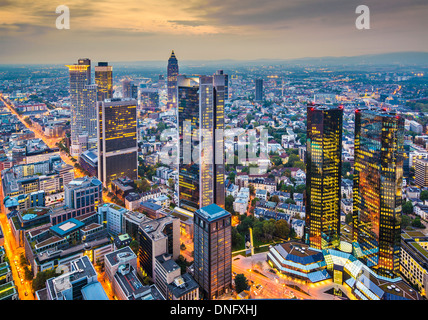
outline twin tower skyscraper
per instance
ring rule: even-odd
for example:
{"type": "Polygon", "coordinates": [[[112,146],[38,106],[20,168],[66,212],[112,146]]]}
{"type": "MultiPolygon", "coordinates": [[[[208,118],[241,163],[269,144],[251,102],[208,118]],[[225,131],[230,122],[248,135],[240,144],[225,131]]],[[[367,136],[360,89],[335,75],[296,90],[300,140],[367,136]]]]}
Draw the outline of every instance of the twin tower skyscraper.
{"type": "Polygon", "coordinates": [[[77,64],[67,66],[69,70],[70,84],[71,132],[70,155],[77,157],[87,150],[97,150],[98,159],[97,163],[98,171],[98,177],[106,188],[113,180],[125,176],[133,180],[137,179],[138,156],[136,100],[129,99],[125,100],[113,98],[113,78],[112,67],[106,62],[99,62],[95,69],[95,84],[91,79],[91,61],[87,59],[79,59],[77,64]]]}
{"type": "MultiPolygon", "coordinates": [[[[399,274],[402,191],[404,149],[404,119],[397,114],[378,108],[364,108],[355,110],[355,137],[353,187],[353,230],[352,234],[353,254],[382,275],[392,277],[399,274]]],[[[320,249],[326,249],[340,247],[341,182],[342,128],[343,107],[309,105],[307,109],[307,142],[306,165],[307,172],[306,193],[306,222],[305,241],[313,247],[320,249]]]]}

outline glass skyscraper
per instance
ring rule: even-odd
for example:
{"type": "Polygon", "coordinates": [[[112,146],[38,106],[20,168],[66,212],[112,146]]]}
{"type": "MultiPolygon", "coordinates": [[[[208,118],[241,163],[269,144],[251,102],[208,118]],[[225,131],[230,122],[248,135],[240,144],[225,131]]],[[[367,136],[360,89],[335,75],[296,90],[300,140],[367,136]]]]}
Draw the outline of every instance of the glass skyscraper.
{"type": "Polygon", "coordinates": [[[167,72],[167,109],[169,110],[177,107],[177,79],[179,72],[178,60],[177,59],[174,52],[173,50],[168,61],[167,72]]]}
{"type": "Polygon", "coordinates": [[[227,292],[231,289],[232,275],[232,258],[231,247],[232,243],[231,236],[231,214],[215,204],[211,204],[196,211],[194,215],[194,278],[198,283],[207,299],[213,299],[227,292]]]}
{"type": "Polygon", "coordinates": [[[263,79],[256,79],[255,82],[255,101],[262,101],[263,99],[263,79]]]}
{"type": "Polygon", "coordinates": [[[402,189],[404,150],[404,119],[397,115],[378,109],[367,109],[356,109],[355,116],[355,133],[353,207],[353,230],[354,254],[379,273],[387,276],[399,273],[399,267],[402,202],[402,189]]]}
{"type": "Polygon", "coordinates": [[[66,65],[69,70],[71,117],[71,155],[76,157],[88,148],[94,147],[96,142],[96,99],[93,99],[95,93],[95,98],[96,96],[97,88],[95,85],[91,85],[91,63],[90,59],[79,59],[78,64],[70,65],[66,65]],[[83,135],[86,138],[82,139],[83,135]],[[83,143],[80,141],[86,141],[83,143]]]}
{"type": "Polygon", "coordinates": [[[315,248],[322,249],[335,247],[339,244],[340,230],[340,225],[341,181],[342,129],[343,107],[325,106],[312,105],[307,107],[307,141],[306,164],[306,214],[305,239],[306,243],[315,248]]]}
{"type": "Polygon", "coordinates": [[[224,142],[223,138],[224,120],[224,76],[222,75],[192,77],[180,75],[178,79],[178,106],[177,111],[179,148],[178,152],[179,174],[179,203],[181,207],[192,211],[208,205],[214,203],[224,208],[225,195],[224,180],[224,142]]]}
{"type": "Polygon", "coordinates": [[[109,186],[112,181],[121,177],[127,177],[133,180],[137,180],[138,156],[137,133],[137,101],[129,99],[107,99],[98,103],[98,138],[98,176],[105,187],[109,186]]]}
{"type": "Polygon", "coordinates": [[[98,89],[97,96],[97,101],[102,101],[106,99],[110,99],[113,98],[113,81],[112,66],[109,66],[107,62],[99,62],[97,67],[95,65],[95,81],[97,85],[98,89]]]}

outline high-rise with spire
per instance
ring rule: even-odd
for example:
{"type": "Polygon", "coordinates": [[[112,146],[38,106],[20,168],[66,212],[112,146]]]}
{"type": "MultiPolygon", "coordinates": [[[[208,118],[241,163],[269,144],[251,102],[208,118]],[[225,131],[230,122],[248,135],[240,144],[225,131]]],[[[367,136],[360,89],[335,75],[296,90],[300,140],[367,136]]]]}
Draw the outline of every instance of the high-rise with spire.
{"type": "Polygon", "coordinates": [[[177,59],[174,52],[173,50],[168,61],[167,74],[167,110],[178,107],[177,106],[177,79],[179,72],[178,60],[177,59]]]}

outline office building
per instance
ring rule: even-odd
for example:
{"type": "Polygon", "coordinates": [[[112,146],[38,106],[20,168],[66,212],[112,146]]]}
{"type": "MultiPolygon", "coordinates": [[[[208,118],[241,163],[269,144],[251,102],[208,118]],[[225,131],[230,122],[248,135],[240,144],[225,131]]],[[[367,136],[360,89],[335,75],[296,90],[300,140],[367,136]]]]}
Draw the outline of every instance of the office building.
{"type": "Polygon", "coordinates": [[[263,79],[256,79],[255,82],[255,101],[262,101],[263,99],[263,79]]]}
{"type": "Polygon", "coordinates": [[[98,208],[99,222],[100,224],[105,222],[107,230],[111,235],[116,236],[122,233],[123,229],[122,225],[123,219],[123,214],[128,211],[128,210],[116,204],[112,203],[106,203],[99,207],[98,208]]]}
{"type": "Polygon", "coordinates": [[[103,288],[97,279],[97,274],[92,264],[86,255],[70,262],[70,271],[56,277],[51,278],[46,281],[46,288],[43,289],[36,292],[36,297],[40,300],[109,300],[103,288]]]}
{"type": "Polygon", "coordinates": [[[194,216],[194,278],[199,285],[206,299],[213,299],[227,293],[231,289],[232,281],[231,227],[231,214],[215,204],[211,204],[195,211],[194,216]]]}
{"type": "Polygon", "coordinates": [[[216,73],[216,75],[220,75],[224,76],[224,99],[225,101],[229,100],[229,78],[227,74],[225,74],[223,70],[217,70],[216,73]]]}
{"type": "Polygon", "coordinates": [[[107,99],[98,103],[99,112],[98,113],[98,176],[105,187],[108,187],[112,181],[125,176],[133,180],[137,179],[138,156],[137,133],[137,115],[136,111],[137,105],[137,100],[121,99],[107,99]]]}
{"type": "Polygon", "coordinates": [[[313,105],[307,107],[307,139],[306,168],[306,212],[305,217],[306,221],[305,238],[305,242],[311,246],[318,249],[322,249],[336,246],[339,240],[340,232],[341,177],[342,135],[342,125],[343,107],[319,106],[313,105]]]}
{"type": "Polygon", "coordinates": [[[355,149],[353,203],[353,232],[354,254],[381,275],[392,276],[399,273],[402,192],[403,160],[404,120],[398,115],[377,109],[364,108],[355,110],[355,149]]]}
{"type": "Polygon", "coordinates": [[[404,278],[413,286],[426,298],[428,297],[427,291],[428,287],[428,237],[418,231],[410,231],[401,233],[402,243],[400,261],[400,271],[404,278]]]}
{"type": "Polygon", "coordinates": [[[177,108],[177,79],[179,72],[178,60],[177,59],[173,50],[169,59],[168,58],[167,75],[167,110],[171,110],[172,109],[177,108]]]}
{"type": "Polygon", "coordinates": [[[428,187],[428,159],[416,159],[414,160],[415,168],[415,184],[421,187],[428,187]]]}
{"type": "Polygon", "coordinates": [[[179,143],[178,157],[179,161],[179,181],[178,185],[179,207],[192,211],[213,203],[223,207],[225,199],[224,172],[224,141],[223,137],[224,119],[224,79],[222,75],[192,77],[179,75],[178,80],[178,105],[177,112],[179,143]]]}
{"type": "Polygon", "coordinates": [[[99,62],[97,67],[95,65],[95,82],[97,86],[97,101],[103,101],[106,99],[113,99],[113,81],[112,66],[108,66],[108,62],[99,62]]]}
{"type": "Polygon", "coordinates": [[[97,124],[96,113],[96,103],[95,105],[97,90],[96,85],[91,85],[91,61],[88,59],[79,59],[77,64],[67,66],[69,70],[70,95],[71,115],[71,146],[70,151],[72,156],[76,157],[88,148],[88,143],[96,143],[96,130],[97,124]]]}
{"type": "Polygon", "coordinates": [[[139,253],[138,251],[139,266],[143,276],[148,276],[156,282],[155,265],[156,257],[163,254],[171,254],[173,260],[177,260],[180,253],[180,220],[177,218],[169,216],[149,221],[144,221],[139,228],[139,253]]]}
{"type": "Polygon", "coordinates": [[[175,261],[173,260],[171,255],[167,254],[164,254],[157,257],[155,262],[156,284],[159,290],[167,300],[199,300],[199,286],[189,273],[185,273],[181,276],[181,269],[175,261]]]}
{"type": "Polygon", "coordinates": [[[139,91],[139,109],[142,114],[155,112],[159,110],[159,96],[158,89],[156,88],[140,88],[139,91]]]}

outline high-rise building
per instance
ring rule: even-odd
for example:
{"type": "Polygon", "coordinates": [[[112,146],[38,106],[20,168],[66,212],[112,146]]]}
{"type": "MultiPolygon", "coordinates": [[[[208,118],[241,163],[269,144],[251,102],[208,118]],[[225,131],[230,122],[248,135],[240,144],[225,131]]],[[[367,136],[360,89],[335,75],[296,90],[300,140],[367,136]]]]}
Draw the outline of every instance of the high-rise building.
{"type": "Polygon", "coordinates": [[[337,245],[340,237],[341,169],[342,143],[342,129],[343,107],[322,106],[312,105],[307,107],[307,141],[306,164],[306,212],[305,241],[312,247],[320,249],[329,248],[333,247],[337,245]]]}
{"type": "Polygon", "coordinates": [[[262,101],[263,99],[263,79],[256,79],[255,82],[255,101],[262,101]]]}
{"type": "Polygon", "coordinates": [[[177,108],[177,79],[179,72],[178,60],[177,59],[173,50],[168,61],[167,72],[167,109],[177,108]]]}
{"type": "Polygon", "coordinates": [[[232,276],[231,233],[231,214],[215,204],[212,204],[195,211],[194,218],[194,278],[198,283],[207,299],[213,299],[223,294],[228,292],[231,287],[232,276]]]}
{"type": "Polygon", "coordinates": [[[131,87],[132,81],[128,79],[124,79],[123,81],[122,79],[122,98],[130,98],[131,96],[131,87]]]}
{"type": "Polygon", "coordinates": [[[224,208],[225,195],[224,178],[224,141],[223,137],[224,119],[224,79],[222,75],[192,77],[179,75],[178,80],[178,105],[177,112],[179,143],[178,157],[179,165],[179,182],[178,191],[180,207],[193,211],[210,204],[215,203],[224,208]]]}
{"type": "Polygon", "coordinates": [[[104,186],[108,187],[112,181],[122,177],[127,177],[133,180],[137,179],[138,156],[137,133],[137,101],[128,99],[107,99],[98,103],[98,178],[102,181],[104,186]]]}
{"type": "Polygon", "coordinates": [[[71,155],[75,157],[77,156],[88,148],[88,144],[96,142],[96,119],[96,106],[94,103],[94,94],[96,102],[96,93],[97,89],[95,85],[91,85],[91,61],[88,59],[79,59],[78,64],[70,65],[66,65],[69,70],[71,117],[71,155]],[[87,137],[82,140],[82,136],[87,137]]]}
{"type": "Polygon", "coordinates": [[[139,91],[139,109],[141,113],[154,112],[158,110],[159,110],[159,96],[158,89],[156,88],[140,88],[139,91]]]}
{"type": "Polygon", "coordinates": [[[95,65],[95,81],[98,87],[97,101],[102,101],[106,99],[110,99],[113,98],[113,81],[112,66],[108,66],[108,62],[99,62],[97,67],[95,65]]]}
{"type": "Polygon", "coordinates": [[[227,74],[226,73],[225,75],[223,70],[217,70],[216,73],[216,75],[223,75],[224,77],[224,83],[225,81],[224,87],[225,101],[229,100],[229,78],[227,74]]]}
{"type": "Polygon", "coordinates": [[[399,274],[399,267],[401,222],[403,162],[404,121],[401,116],[378,109],[371,109],[366,108],[355,110],[355,133],[353,207],[353,232],[354,254],[381,275],[399,274]]]}
{"type": "Polygon", "coordinates": [[[173,260],[177,260],[180,253],[180,221],[177,217],[167,216],[166,217],[144,222],[140,224],[138,232],[139,246],[139,250],[138,254],[140,270],[144,276],[150,276],[156,283],[155,264],[156,257],[163,254],[171,254],[173,260]]]}
{"type": "Polygon", "coordinates": [[[428,187],[428,159],[420,159],[416,158],[414,161],[415,165],[415,184],[421,187],[428,187]]]}

